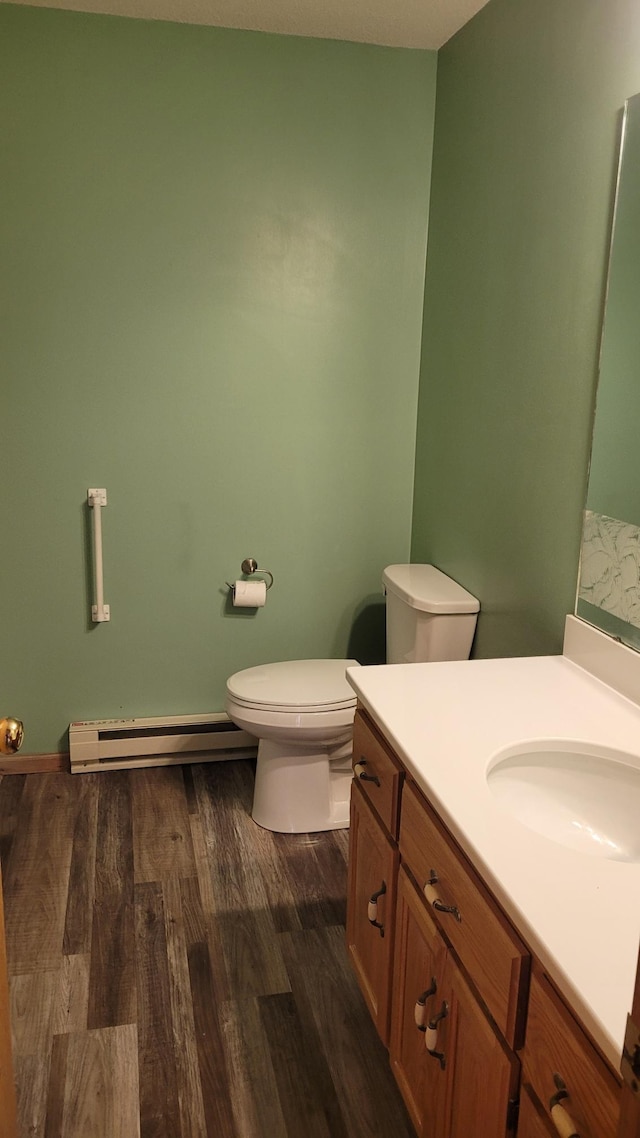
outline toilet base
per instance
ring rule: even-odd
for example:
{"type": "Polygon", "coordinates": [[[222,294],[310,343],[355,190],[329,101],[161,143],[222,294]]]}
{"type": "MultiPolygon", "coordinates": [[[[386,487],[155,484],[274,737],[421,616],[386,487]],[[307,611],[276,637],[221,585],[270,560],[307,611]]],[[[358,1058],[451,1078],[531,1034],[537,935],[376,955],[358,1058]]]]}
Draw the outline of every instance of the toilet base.
{"type": "Polygon", "coordinates": [[[351,755],[344,752],[350,748],[340,747],[340,758],[331,759],[328,751],[312,746],[308,748],[260,739],[258,750],[252,817],[257,824],[269,830],[284,833],[308,833],[348,827],[352,776],[351,755]]]}

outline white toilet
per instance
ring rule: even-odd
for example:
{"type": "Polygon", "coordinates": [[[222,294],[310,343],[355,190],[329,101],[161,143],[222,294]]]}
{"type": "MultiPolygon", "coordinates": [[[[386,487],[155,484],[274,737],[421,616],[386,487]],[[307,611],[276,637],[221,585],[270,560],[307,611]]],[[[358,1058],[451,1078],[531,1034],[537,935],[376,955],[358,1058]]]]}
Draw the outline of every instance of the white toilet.
{"type": "MultiPolygon", "coordinates": [[[[259,739],[252,818],[263,827],[276,832],[305,833],[349,826],[352,736],[356,697],[345,676],[345,669],[358,664],[353,660],[303,660],[260,665],[233,674],[227,682],[226,711],[233,722],[259,739]]],[[[480,605],[476,598],[431,565],[393,565],[384,570],[383,583],[387,598],[387,663],[406,663],[463,659],[469,657],[480,605]]]]}
{"type": "Polygon", "coordinates": [[[345,668],[358,665],[356,660],[303,660],[268,664],[247,669],[232,675],[227,683],[226,709],[231,721],[259,739],[252,817],[260,826],[279,832],[314,832],[348,826],[351,776],[351,746],[356,697],[345,676],[345,668]]]}
{"type": "Polygon", "coordinates": [[[469,659],[480,605],[478,600],[458,584],[432,565],[420,564],[388,566],[383,573],[383,584],[387,599],[386,603],[387,663],[406,663],[435,662],[469,659]]]}

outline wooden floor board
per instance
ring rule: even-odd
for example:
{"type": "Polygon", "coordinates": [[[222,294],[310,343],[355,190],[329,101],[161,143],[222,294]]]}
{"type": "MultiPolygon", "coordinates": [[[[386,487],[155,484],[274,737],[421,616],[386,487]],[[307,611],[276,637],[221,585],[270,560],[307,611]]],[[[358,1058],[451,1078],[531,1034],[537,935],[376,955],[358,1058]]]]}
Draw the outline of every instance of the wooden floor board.
{"type": "MultiPolygon", "coordinates": [[[[216,904],[208,857],[199,816],[193,816],[190,821],[197,877],[197,898],[204,928],[202,936],[193,936],[188,945],[207,942],[209,950],[213,985],[217,1000],[222,1003],[232,998],[230,982],[225,961],[220,926],[215,912],[216,904]]],[[[185,889],[185,883],[181,881],[181,887],[185,889]]]]}
{"type": "Polygon", "coordinates": [[[40,1055],[46,1052],[51,1042],[53,1011],[58,972],[51,970],[46,972],[24,973],[10,977],[9,984],[10,1014],[12,1030],[14,1056],[40,1055]]]}
{"type": "Polygon", "coordinates": [[[132,799],[134,870],[136,882],[159,882],[171,876],[182,877],[194,875],[195,868],[189,823],[189,814],[182,770],[178,765],[161,768],[138,769],[130,772],[132,799]]]}
{"type": "Polygon", "coordinates": [[[344,925],[346,920],[345,899],[347,868],[331,832],[324,834],[273,834],[273,839],[280,858],[281,874],[288,882],[294,902],[300,928],[310,928],[336,924],[344,925]]]}
{"type": "Polygon", "coordinates": [[[26,775],[5,775],[0,777],[0,863],[5,864],[8,858],[16,826],[20,799],[24,789],[26,775]]]}
{"type": "Polygon", "coordinates": [[[308,1138],[347,1138],[347,1131],[327,1063],[312,1025],[302,1021],[294,998],[291,992],[260,998],[258,1002],[267,1043],[271,1052],[278,1057],[275,1073],[279,1097],[289,1138],[304,1134],[308,1138]]]}
{"type": "Polygon", "coordinates": [[[197,800],[193,778],[192,768],[190,764],[182,768],[184,785],[188,811],[189,815],[197,814],[198,810],[197,800]]]}
{"type": "Polygon", "coordinates": [[[68,1034],[61,1034],[53,1037],[52,1043],[46,1109],[46,1116],[44,1138],[61,1138],[64,1110],[64,1097],[66,1077],[69,1038],[68,1034]]]}
{"type": "Polygon", "coordinates": [[[92,920],[91,957],[89,980],[88,1028],[104,1028],[136,1022],[136,981],[135,968],[133,851],[130,789],[127,772],[100,773],[97,831],[94,898],[92,920]]]}
{"type": "Polygon", "coordinates": [[[282,1060],[271,1052],[260,1013],[259,998],[230,1001],[219,1006],[218,1015],[225,1044],[229,1085],[229,1094],[235,1125],[235,1133],[240,1138],[288,1138],[287,1127],[282,1109],[276,1072],[282,1060]]]}
{"type": "Polygon", "coordinates": [[[95,893],[97,897],[110,895],[128,888],[133,878],[133,848],[130,776],[125,770],[98,774],[99,802],[98,806],[96,872],[95,893]]]}
{"type": "Polygon", "coordinates": [[[313,1021],[346,1118],[349,1135],[358,1138],[376,1138],[380,1135],[393,1134],[395,1138],[413,1138],[413,1129],[397,1091],[384,1049],[367,1011],[350,969],[345,950],[343,930],[333,926],[322,929],[309,929],[299,933],[283,934],[283,951],[292,979],[293,994],[304,1018],[313,1021]]]}
{"type": "Polygon", "coordinates": [[[75,802],[75,820],[63,944],[63,953],[72,955],[91,952],[92,916],[95,887],[95,877],[99,782],[101,775],[87,774],[81,778],[75,802]]]}
{"type": "Polygon", "coordinates": [[[258,866],[261,891],[256,903],[265,905],[268,909],[275,932],[289,931],[302,927],[298,913],[298,899],[289,874],[283,872],[284,860],[275,839],[282,837],[296,842],[303,835],[276,835],[256,824],[251,817],[251,810],[254,774],[251,764],[233,764],[237,769],[233,774],[233,787],[234,799],[237,804],[232,816],[237,847],[245,852],[246,863],[258,866]]]}
{"type": "Polygon", "coordinates": [[[207,1131],[204,1111],[188,957],[189,948],[203,941],[205,931],[196,881],[190,880],[183,882],[170,879],[163,884],[163,901],[171,1010],[171,1019],[175,1062],[178,1109],[181,1134],[186,1138],[206,1138],[207,1131]]]}
{"type": "Polygon", "coordinates": [[[290,986],[281,956],[276,931],[260,869],[260,863],[248,829],[238,817],[246,818],[246,780],[229,768],[239,764],[206,764],[196,769],[194,776],[211,883],[216,929],[231,990],[254,996],[284,991],[290,986]]]}
{"type": "Polygon", "coordinates": [[[51,1030],[54,1037],[59,1035],[86,1030],[88,1022],[90,959],[89,954],[63,955],[61,966],[57,973],[52,1009],[51,1030]]]}
{"type": "Polygon", "coordinates": [[[343,942],[348,832],[278,836],[257,826],[250,817],[254,766],[249,760],[186,767],[115,771],[89,775],[33,774],[0,781],[0,847],[4,852],[5,905],[21,1138],[279,1138],[407,1138],[412,1133],[389,1066],[351,972],[343,942]]]}
{"type": "Polygon", "coordinates": [[[135,886],[135,916],[138,1038],[138,1059],[140,1090],[140,1138],[175,1138],[180,1132],[177,1077],[164,909],[161,885],[156,883],[140,883],[135,886]]]}
{"type": "Polygon", "coordinates": [[[19,804],[15,832],[5,867],[4,885],[11,902],[5,914],[5,926],[9,972],[14,975],[48,970],[58,967],[61,957],[75,818],[74,798],[69,775],[62,773],[28,776],[19,804]],[[25,912],[29,914],[29,921],[24,920],[25,912]]]}
{"type": "Polygon", "coordinates": [[[69,1035],[66,1053],[65,1085],[60,1138],[138,1138],[140,1131],[138,1102],[137,1033],[134,1025],[126,1025],[69,1035]]]}
{"type": "Polygon", "coordinates": [[[45,1138],[47,1116],[50,1061],[49,1056],[33,1055],[22,1056],[18,1055],[14,1057],[14,1069],[16,1081],[19,1138],[45,1138]]]}
{"type": "Polygon", "coordinates": [[[344,828],[331,831],[332,844],[337,848],[346,865],[348,865],[349,851],[349,832],[348,828],[344,828]]]}
{"type": "Polygon", "coordinates": [[[211,980],[212,976],[208,946],[204,944],[190,946],[188,957],[197,1044],[198,1060],[207,1134],[208,1138],[234,1138],[235,1133],[229,1088],[228,1065],[211,980]]]}
{"type": "Polygon", "coordinates": [[[23,1133],[50,1136],[60,1131],[63,1089],[60,1085],[60,1050],[67,1045],[61,1043],[69,1032],[86,1028],[88,968],[88,957],[65,957],[59,970],[13,976],[10,981],[10,1008],[13,1038],[13,1053],[18,1082],[19,1115],[23,1133]],[[58,1061],[48,1079],[49,1062],[55,1054],[58,1061]]]}
{"type": "Polygon", "coordinates": [[[222,948],[222,954],[226,972],[227,988],[246,997],[258,996],[290,990],[290,983],[280,950],[280,945],[268,913],[264,910],[248,911],[240,907],[234,911],[220,913],[216,921],[215,936],[222,948]]]}

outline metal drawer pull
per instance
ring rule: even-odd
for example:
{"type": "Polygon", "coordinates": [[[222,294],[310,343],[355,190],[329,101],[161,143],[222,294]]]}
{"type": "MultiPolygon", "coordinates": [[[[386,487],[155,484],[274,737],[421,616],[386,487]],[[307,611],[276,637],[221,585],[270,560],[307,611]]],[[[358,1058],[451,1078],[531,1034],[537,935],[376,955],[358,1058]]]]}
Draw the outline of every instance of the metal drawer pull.
{"type": "Polygon", "coordinates": [[[441,1020],[447,1017],[449,1012],[448,1005],[445,1000],[442,1005],[440,1012],[432,1019],[428,1023],[425,1035],[425,1045],[427,1050],[432,1057],[438,1060],[442,1070],[444,1070],[446,1065],[446,1061],[444,1053],[437,1050],[437,1045],[438,1025],[441,1020]]]}
{"type": "Polygon", "coordinates": [[[423,892],[429,904],[435,909],[440,912],[453,914],[458,922],[462,923],[462,917],[457,907],[446,905],[440,900],[438,893],[434,886],[438,881],[438,877],[435,870],[431,869],[429,878],[423,888],[423,892]]]}
{"type": "Polygon", "coordinates": [[[554,1074],[554,1081],[557,1088],[556,1092],[550,1099],[549,1106],[551,1117],[553,1121],[560,1138],[580,1138],[579,1132],[569,1114],[561,1104],[561,1102],[570,1096],[562,1079],[558,1074],[554,1074]]]}
{"type": "Polygon", "coordinates": [[[414,1010],[414,1018],[416,1026],[421,1032],[427,1032],[427,1026],[425,1022],[426,1010],[425,1006],[427,999],[436,994],[437,988],[436,979],[433,977],[430,987],[423,992],[416,1002],[414,1010]]]}
{"type": "Polygon", "coordinates": [[[377,776],[366,773],[364,769],[367,764],[367,760],[362,757],[354,766],[354,772],[360,780],[365,781],[373,782],[376,786],[380,787],[380,782],[377,776]]]}
{"type": "Polygon", "coordinates": [[[378,922],[377,917],[378,916],[377,905],[378,898],[386,893],[386,883],[383,881],[380,889],[372,894],[368,904],[368,919],[371,924],[380,930],[381,937],[384,937],[384,925],[378,922]]]}

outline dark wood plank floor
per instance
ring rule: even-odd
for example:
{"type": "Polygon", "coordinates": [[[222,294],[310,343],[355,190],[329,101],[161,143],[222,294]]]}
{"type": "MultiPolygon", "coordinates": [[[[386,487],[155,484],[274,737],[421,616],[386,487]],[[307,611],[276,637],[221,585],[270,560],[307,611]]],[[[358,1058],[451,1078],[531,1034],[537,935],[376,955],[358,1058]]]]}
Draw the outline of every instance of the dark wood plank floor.
{"type": "Polygon", "coordinates": [[[250,762],[238,761],[204,765],[83,775],[45,774],[6,777],[0,781],[0,854],[2,858],[14,1052],[22,1138],[367,1138],[411,1138],[413,1133],[380,1044],[350,970],[344,944],[347,830],[313,835],[275,835],[256,827],[249,815],[254,773],[250,762]]]}

